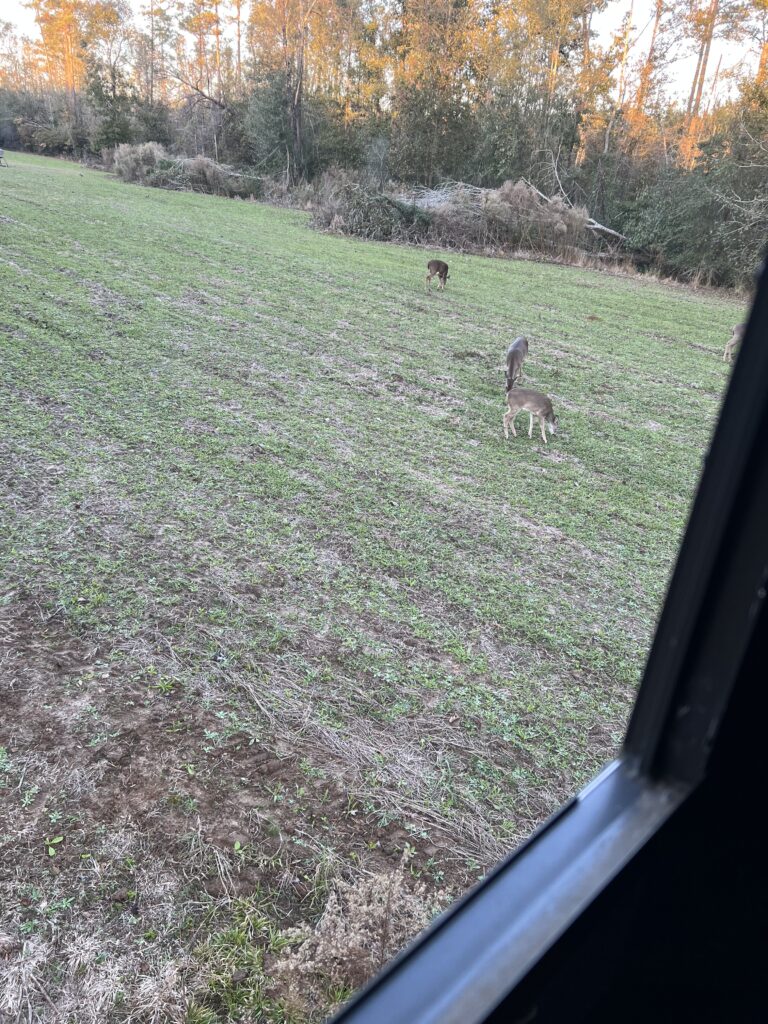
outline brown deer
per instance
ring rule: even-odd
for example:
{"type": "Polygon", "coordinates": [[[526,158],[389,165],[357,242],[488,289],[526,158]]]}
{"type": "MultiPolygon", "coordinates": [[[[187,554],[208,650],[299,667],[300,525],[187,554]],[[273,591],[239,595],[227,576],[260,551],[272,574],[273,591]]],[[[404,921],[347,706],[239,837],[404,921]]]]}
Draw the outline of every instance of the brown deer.
{"type": "Polygon", "coordinates": [[[434,276],[438,276],[438,290],[443,290],[448,277],[448,264],[440,260],[431,260],[428,264],[428,273],[426,279],[426,289],[428,292],[431,288],[431,281],[434,276]]]}
{"type": "Polygon", "coordinates": [[[529,412],[530,420],[528,437],[532,437],[534,415],[538,418],[543,442],[547,443],[545,423],[551,434],[557,433],[558,423],[558,418],[554,413],[551,400],[543,393],[518,387],[507,390],[507,398],[508,410],[503,417],[504,435],[507,440],[509,436],[508,428],[511,424],[513,436],[517,436],[514,424],[514,420],[521,410],[529,412]]]}
{"type": "Polygon", "coordinates": [[[527,356],[529,347],[527,338],[523,336],[518,336],[509,347],[506,354],[506,387],[508,391],[513,387],[516,381],[519,382],[522,378],[522,366],[523,362],[527,356]]]}
{"type": "Polygon", "coordinates": [[[726,344],[723,355],[723,362],[732,363],[733,353],[735,349],[741,341],[745,332],[746,324],[741,324],[734,327],[730,338],[726,344]]]}

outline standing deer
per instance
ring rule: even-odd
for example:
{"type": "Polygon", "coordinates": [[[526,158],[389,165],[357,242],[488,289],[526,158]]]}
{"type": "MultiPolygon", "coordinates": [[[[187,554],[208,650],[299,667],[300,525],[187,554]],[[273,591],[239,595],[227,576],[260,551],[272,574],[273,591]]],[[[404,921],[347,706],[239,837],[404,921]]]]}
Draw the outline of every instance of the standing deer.
{"type": "Polygon", "coordinates": [[[438,290],[443,290],[448,277],[448,264],[440,260],[432,260],[428,262],[428,273],[426,279],[426,289],[428,292],[431,288],[431,281],[434,276],[438,276],[438,290]]]}
{"type": "Polygon", "coordinates": [[[507,393],[508,410],[503,417],[504,435],[507,440],[509,436],[508,428],[511,424],[513,436],[517,436],[514,421],[519,412],[524,410],[529,412],[530,420],[528,437],[532,437],[534,415],[538,418],[543,442],[547,443],[545,423],[551,434],[556,434],[558,426],[558,418],[554,413],[551,400],[543,393],[518,387],[509,389],[507,393]]]}
{"type": "Polygon", "coordinates": [[[726,344],[723,355],[723,362],[732,363],[733,353],[735,349],[741,341],[745,332],[746,324],[741,324],[734,327],[730,338],[726,344]]]}
{"type": "Polygon", "coordinates": [[[506,354],[506,387],[508,391],[513,387],[516,381],[519,382],[522,378],[522,366],[523,362],[527,356],[529,348],[527,338],[523,336],[518,336],[509,347],[506,354]]]}

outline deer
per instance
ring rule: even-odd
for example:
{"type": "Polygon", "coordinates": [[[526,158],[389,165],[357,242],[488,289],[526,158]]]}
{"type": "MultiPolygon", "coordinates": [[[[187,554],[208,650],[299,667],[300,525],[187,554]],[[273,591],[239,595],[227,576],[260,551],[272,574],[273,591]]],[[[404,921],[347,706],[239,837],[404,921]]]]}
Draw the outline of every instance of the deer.
{"type": "Polygon", "coordinates": [[[503,423],[505,440],[509,438],[508,428],[511,424],[513,436],[517,436],[514,421],[520,411],[528,411],[530,418],[528,437],[532,437],[534,415],[538,418],[543,442],[547,443],[545,424],[551,434],[556,434],[558,426],[558,418],[554,413],[551,400],[544,393],[518,387],[507,390],[507,397],[508,410],[503,417],[503,423]]]}
{"type": "Polygon", "coordinates": [[[723,355],[723,362],[732,363],[733,353],[735,349],[741,341],[745,332],[746,324],[742,323],[734,327],[730,338],[726,344],[723,355]]]}
{"type": "Polygon", "coordinates": [[[508,391],[514,386],[515,382],[522,380],[522,366],[523,362],[527,356],[529,347],[527,338],[523,336],[518,336],[509,347],[506,354],[506,387],[508,391]]]}
{"type": "Polygon", "coordinates": [[[438,290],[443,290],[448,277],[448,264],[440,260],[432,260],[428,262],[428,273],[426,279],[426,289],[428,292],[431,288],[431,281],[434,276],[438,276],[438,290]]]}

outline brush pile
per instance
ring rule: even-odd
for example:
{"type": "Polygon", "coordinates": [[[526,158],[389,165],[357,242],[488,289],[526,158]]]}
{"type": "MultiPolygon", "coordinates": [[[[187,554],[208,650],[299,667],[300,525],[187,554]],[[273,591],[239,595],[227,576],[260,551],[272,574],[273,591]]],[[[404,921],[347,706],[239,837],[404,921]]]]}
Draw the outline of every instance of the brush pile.
{"type": "Polygon", "coordinates": [[[504,250],[518,249],[539,253],[557,253],[575,246],[584,247],[588,215],[586,209],[569,207],[560,199],[545,200],[530,186],[522,181],[515,182],[507,181],[498,189],[482,189],[459,183],[446,183],[437,189],[418,191],[413,197],[417,205],[432,212],[433,239],[441,244],[452,245],[458,237],[468,246],[504,250]]]}
{"type": "Polygon", "coordinates": [[[405,191],[378,192],[359,183],[338,177],[331,187],[319,186],[315,217],[316,226],[340,232],[380,240],[415,241],[463,250],[502,253],[522,251],[573,261],[604,248],[607,240],[615,245],[623,241],[622,236],[596,223],[584,207],[574,206],[559,196],[548,198],[527,181],[508,181],[496,189],[485,189],[458,182],[446,182],[435,188],[415,187],[405,191]]]}
{"type": "Polygon", "coordinates": [[[220,164],[204,156],[185,157],[173,156],[166,151],[163,146],[154,141],[135,145],[121,144],[116,147],[111,158],[111,169],[124,181],[179,191],[194,191],[221,196],[246,198],[260,196],[262,189],[261,179],[256,176],[242,173],[227,165],[220,164]]]}

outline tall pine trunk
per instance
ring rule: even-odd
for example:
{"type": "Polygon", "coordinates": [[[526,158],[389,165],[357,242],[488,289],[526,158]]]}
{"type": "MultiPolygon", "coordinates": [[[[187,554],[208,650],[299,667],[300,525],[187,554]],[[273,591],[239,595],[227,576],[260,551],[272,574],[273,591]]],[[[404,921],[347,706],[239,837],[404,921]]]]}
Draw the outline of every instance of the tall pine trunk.
{"type": "Polygon", "coordinates": [[[650,89],[652,77],[655,69],[656,57],[656,44],[659,32],[661,20],[665,12],[664,5],[664,0],[656,0],[653,26],[650,45],[645,61],[641,70],[639,84],[634,104],[635,110],[641,115],[644,111],[650,89]]]}
{"type": "Polygon", "coordinates": [[[691,113],[691,118],[694,119],[698,117],[711,47],[715,27],[719,10],[719,0],[712,0],[706,26],[703,55],[702,54],[700,72],[695,97],[691,113]]]}

